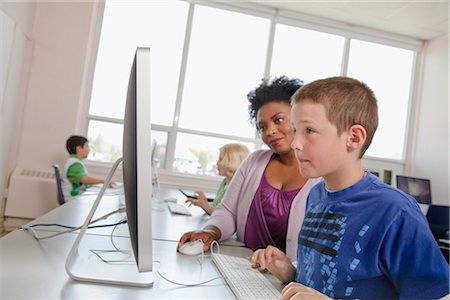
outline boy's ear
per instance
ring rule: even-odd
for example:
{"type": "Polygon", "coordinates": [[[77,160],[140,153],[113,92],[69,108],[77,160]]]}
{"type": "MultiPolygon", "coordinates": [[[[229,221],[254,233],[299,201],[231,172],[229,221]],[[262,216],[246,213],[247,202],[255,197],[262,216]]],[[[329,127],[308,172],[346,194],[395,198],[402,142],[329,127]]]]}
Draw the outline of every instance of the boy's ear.
{"type": "Polygon", "coordinates": [[[83,146],[78,145],[77,147],[76,145],[76,154],[78,154],[81,150],[82,152],[83,146]]]}
{"type": "Polygon", "coordinates": [[[364,127],[360,125],[353,125],[348,129],[347,148],[349,150],[360,149],[363,145],[367,137],[367,133],[364,127]]]}

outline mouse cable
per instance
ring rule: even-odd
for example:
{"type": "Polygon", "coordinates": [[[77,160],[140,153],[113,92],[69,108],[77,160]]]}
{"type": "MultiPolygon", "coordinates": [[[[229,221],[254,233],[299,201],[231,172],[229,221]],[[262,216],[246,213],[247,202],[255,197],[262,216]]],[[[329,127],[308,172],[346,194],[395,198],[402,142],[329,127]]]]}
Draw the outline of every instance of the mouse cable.
{"type": "MultiPolygon", "coordinates": [[[[161,262],[159,261],[154,261],[155,263],[159,263],[159,267],[157,269],[157,273],[160,277],[169,282],[176,285],[184,286],[189,287],[201,285],[206,284],[215,280],[225,278],[222,276],[218,276],[202,282],[194,283],[188,284],[190,283],[184,283],[176,282],[170,279],[165,276],[160,272],[161,262]]],[[[202,254],[197,256],[197,260],[201,268],[204,261],[204,258],[212,255],[206,255],[205,256],[204,251],[202,247],[202,254]]],[[[216,244],[217,249],[218,247],[218,253],[219,251],[219,246],[218,242],[214,240],[211,244],[211,253],[213,253],[212,250],[213,245],[216,244]]],[[[199,240],[203,243],[203,242],[200,238],[199,240]]]]}
{"type": "Polygon", "coordinates": [[[159,265],[159,267],[157,269],[157,274],[162,278],[168,282],[173,284],[188,287],[198,286],[201,285],[206,284],[218,279],[222,279],[224,277],[220,276],[209,279],[208,280],[196,283],[182,283],[174,281],[170,279],[165,276],[160,272],[161,262],[159,261],[153,261],[154,263],[158,263],[159,265]]]}
{"type": "Polygon", "coordinates": [[[214,245],[216,246],[217,250],[216,254],[220,254],[220,247],[219,243],[215,240],[213,240],[210,246],[211,255],[215,254],[214,251],[214,245]]]}

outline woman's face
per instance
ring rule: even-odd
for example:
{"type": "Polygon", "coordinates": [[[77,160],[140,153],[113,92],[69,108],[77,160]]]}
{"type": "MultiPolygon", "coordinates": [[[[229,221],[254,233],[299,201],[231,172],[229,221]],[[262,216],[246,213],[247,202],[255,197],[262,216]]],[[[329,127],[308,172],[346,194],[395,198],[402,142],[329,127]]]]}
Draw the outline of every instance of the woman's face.
{"type": "Polygon", "coordinates": [[[291,108],[289,104],[283,101],[273,101],[265,104],[258,110],[256,118],[256,127],[264,143],[273,151],[278,154],[285,154],[292,151],[291,146],[294,136],[294,131],[291,124],[290,118],[291,108]]]}

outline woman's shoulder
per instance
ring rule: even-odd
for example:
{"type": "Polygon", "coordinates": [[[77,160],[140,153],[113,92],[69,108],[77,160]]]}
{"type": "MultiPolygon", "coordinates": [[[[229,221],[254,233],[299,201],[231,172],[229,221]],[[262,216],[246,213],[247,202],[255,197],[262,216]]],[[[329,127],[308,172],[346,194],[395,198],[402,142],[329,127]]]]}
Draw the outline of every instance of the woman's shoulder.
{"type": "Polygon", "coordinates": [[[274,153],[270,150],[264,150],[260,149],[262,150],[257,150],[253,152],[248,156],[246,160],[247,162],[251,162],[268,161],[273,154],[274,153]]]}
{"type": "Polygon", "coordinates": [[[274,152],[272,150],[264,149],[258,149],[260,150],[256,150],[249,155],[251,157],[255,157],[272,156],[274,152]]]}
{"type": "Polygon", "coordinates": [[[272,151],[268,150],[257,150],[253,152],[242,162],[242,163],[240,167],[238,168],[238,172],[245,174],[255,172],[260,172],[264,170],[271,157],[273,153],[272,151]]]}

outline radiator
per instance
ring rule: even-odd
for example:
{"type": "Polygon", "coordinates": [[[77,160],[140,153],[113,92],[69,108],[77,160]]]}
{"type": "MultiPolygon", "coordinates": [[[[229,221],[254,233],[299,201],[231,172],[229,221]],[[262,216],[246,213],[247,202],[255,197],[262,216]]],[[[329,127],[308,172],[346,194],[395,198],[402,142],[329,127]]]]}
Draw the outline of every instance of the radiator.
{"type": "Polygon", "coordinates": [[[56,179],[52,171],[33,170],[24,168],[16,168],[11,175],[6,202],[5,213],[6,217],[28,218],[33,219],[46,213],[59,205],[57,199],[56,179]]]}

